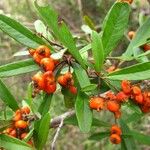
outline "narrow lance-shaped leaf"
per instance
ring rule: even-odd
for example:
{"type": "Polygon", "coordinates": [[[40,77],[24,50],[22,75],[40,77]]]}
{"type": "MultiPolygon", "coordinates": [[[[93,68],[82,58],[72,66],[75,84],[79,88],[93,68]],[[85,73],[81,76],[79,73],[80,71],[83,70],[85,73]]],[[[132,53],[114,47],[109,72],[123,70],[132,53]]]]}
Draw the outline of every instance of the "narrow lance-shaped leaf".
{"type": "Polygon", "coordinates": [[[119,41],[122,37],[127,26],[130,12],[130,6],[126,3],[122,3],[118,2],[114,4],[108,13],[104,21],[103,26],[102,40],[104,49],[105,57],[116,47],[119,41]]]}
{"type": "Polygon", "coordinates": [[[7,77],[14,76],[22,74],[27,73],[34,71],[39,70],[38,64],[37,66],[34,61],[32,59],[29,59],[25,60],[19,61],[4,65],[0,66],[0,77],[3,78],[7,77]]]}
{"type": "Polygon", "coordinates": [[[51,28],[55,35],[60,41],[61,42],[63,43],[66,48],[68,48],[69,53],[71,53],[74,58],[80,63],[83,68],[85,68],[85,65],[83,60],[77,48],[74,40],[72,35],[69,30],[67,26],[63,21],[59,22],[58,15],[54,10],[54,9],[49,6],[49,5],[44,7],[40,7],[37,3],[37,1],[35,1],[35,6],[37,10],[37,11],[45,23],[47,23],[47,25],[51,28]]]}
{"type": "Polygon", "coordinates": [[[15,99],[8,89],[2,81],[0,79],[0,99],[13,110],[14,110],[14,111],[18,109],[19,107],[15,99]]]}
{"type": "Polygon", "coordinates": [[[13,19],[10,18],[4,15],[0,14],[0,29],[2,30],[17,41],[26,46],[32,48],[36,48],[40,45],[46,44],[45,43],[41,38],[37,36],[24,26],[18,22],[13,19]]]}
{"type": "Polygon", "coordinates": [[[134,50],[138,47],[146,43],[147,39],[150,38],[150,32],[149,28],[150,24],[150,18],[148,19],[144,22],[144,23],[138,30],[136,33],[135,37],[133,38],[126,51],[123,55],[123,57],[128,57],[132,56],[134,50]]]}
{"type": "Polygon", "coordinates": [[[37,149],[38,150],[42,150],[46,143],[48,136],[50,124],[50,115],[48,112],[47,115],[46,113],[40,122],[40,124],[38,132],[38,138],[37,136],[38,141],[37,146],[36,145],[37,149]]]}
{"type": "Polygon", "coordinates": [[[108,131],[109,132],[104,132],[96,133],[92,135],[87,139],[91,140],[94,140],[99,141],[105,138],[110,136],[110,132],[108,131]]]}
{"type": "Polygon", "coordinates": [[[92,112],[89,107],[89,100],[88,96],[81,92],[79,92],[77,96],[76,102],[75,105],[75,109],[78,122],[80,130],[83,132],[89,132],[91,128],[92,122],[92,112]]]}
{"type": "Polygon", "coordinates": [[[100,71],[103,65],[104,59],[104,54],[102,41],[100,36],[97,32],[93,31],[92,34],[92,51],[94,59],[95,65],[94,63],[95,69],[97,72],[101,72],[100,71]]]}
{"type": "Polygon", "coordinates": [[[31,146],[24,142],[18,139],[5,135],[4,134],[0,134],[0,146],[6,149],[7,150],[33,150],[33,148],[31,146]]]}
{"type": "Polygon", "coordinates": [[[145,62],[147,63],[143,63],[137,64],[126,68],[120,69],[122,70],[116,71],[114,72],[109,74],[108,77],[109,79],[116,80],[125,80],[123,79],[130,80],[141,80],[150,79],[150,62],[145,62]]]}

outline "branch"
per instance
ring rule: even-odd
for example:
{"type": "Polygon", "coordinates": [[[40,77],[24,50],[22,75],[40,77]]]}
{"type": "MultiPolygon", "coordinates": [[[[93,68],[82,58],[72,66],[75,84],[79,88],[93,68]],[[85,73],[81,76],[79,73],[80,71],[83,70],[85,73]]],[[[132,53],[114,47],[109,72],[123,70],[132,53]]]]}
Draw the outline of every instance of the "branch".
{"type": "Polygon", "coordinates": [[[51,120],[51,127],[56,127],[57,124],[58,128],[57,129],[54,137],[51,145],[51,150],[55,150],[55,144],[59,135],[60,131],[63,126],[64,122],[64,119],[70,117],[75,114],[75,111],[69,111],[71,112],[67,112],[63,114],[62,115],[55,118],[51,120]],[[59,127],[58,125],[59,123],[59,127]]]}

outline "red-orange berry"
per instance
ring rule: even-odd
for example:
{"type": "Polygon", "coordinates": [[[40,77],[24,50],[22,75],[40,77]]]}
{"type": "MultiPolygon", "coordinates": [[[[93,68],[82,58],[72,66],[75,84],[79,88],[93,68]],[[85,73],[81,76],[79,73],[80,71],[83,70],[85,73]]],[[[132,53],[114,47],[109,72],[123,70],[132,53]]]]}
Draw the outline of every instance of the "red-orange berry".
{"type": "Polygon", "coordinates": [[[9,134],[9,133],[14,129],[10,127],[11,128],[8,128],[4,131],[9,134]]]}
{"type": "Polygon", "coordinates": [[[17,121],[22,119],[22,115],[21,112],[19,113],[15,113],[15,116],[13,117],[13,121],[17,121]]]}
{"type": "Polygon", "coordinates": [[[20,139],[24,139],[27,135],[29,133],[24,132],[26,133],[22,133],[20,137],[22,138],[20,139]]]}
{"type": "Polygon", "coordinates": [[[30,114],[30,108],[27,106],[23,106],[25,107],[21,108],[21,112],[25,114],[30,114]]]}
{"type": "Polygon", "coordinates": [[[40,64],[41,60],[45,57],[43,57],[39,55],[35,52],[33,55],[33,60],[38,64],[40,64]]]}
{"type": "Polygon", "coordinates": [[[129,39],[133,39],[135,36],[135,32],[133,31],[129,31],[128,34],[129,39]]]}
{"type": "Polygon", "coordinates": [[[53,71],[55,67],[55,66],[54,62],[52,58],[43,58],[40,63],[40,64],[45,71],[53,71]]]}
{"type": "Polygon", "coordinates": [[[144,45],[143,46],[143,50],[145,51],[149,51],[150,49],[150,44],[146,44],[144,45]]]}
{"type": "Polygon", "coordinates": [[[69,91],[73,94],[77,94],[77,88],[74,86],[70,86],[69,89],[69,91]]]}
{"type": "Polygon", "coordinates": [[[13,130],[9,133],[10,136],[15,137],[16,137],[17,134],[15,129],[13,130]]]}
{"type": "Polygon", "coordinates": [[[36,50],[36,53],[44,58],[47,57],[51,56],[50,55],[50,49],[46,46],[44,45],[39,46],[36,50]]]}
{"type": "Polygon", "coordinates": [[[141,91],[140,87],[136,86],[133,86],[132,88],[133,94],[137,95],[141,94],[142,91],[141,91]]]}
{"type": "Polygon", "coordinates": [[[121,142],[121,137],[120,136],[116,134],[112,134],[110,137],[110,141],[114,144],[120,144],[121,142]]]}
{"type": "Polygon", "coordinates": [[[115,101],[111,101],[111,100],[107,102],[107,109],[112,112],[118,112],[120,108],[120,105],[115,101]]]}
{"type": "Polygon", "coordinates": [[[65,87],[66,85],[67,87],[67,81],[62,74],[61,76],[59,76],[57,80],[60,85],[65,87]]]}
{"type": "Polygon", "coordinates": [[[27,128],[28,124],[27,122],[23,120],[18,120],[20,121],[15,122],[15,127],[18,128],[24,129],[27,128]]]}
{"type": "Polygon", "coordinates": [[[43,90],[47,93],[50,94],[55,92],[56,90],[56,83],[55,82],[52,84],[47,84],[45,89],[43,90]]]}
{"type": "Polygon", "coordinates": [[[94,97],[90,99],[90,107],[91,109],[95,109],[95,110],[99,111],[104,108],[104,99],[100,97],[94,97]]]}
{"type": "Polygon", "coordinates": [[[135,101],[139,104],[143,104],[144,98],[143,100],[143,95],[141,94],[135,96],[135,101]]]}
{"type": "Polygon", "coordinates": [[[122,134],[121,128],[117,125],[113,125],[111,128],[111,134],[115,134],[120,135],[122,134]]]}
{"type": "Polygon", "coordinates": [[[106,99],[112,100],[116,100],[116,95],[112,92],[110,91],[106,93],[106,99]]]}
{"type": "Polygon", "coordinates": [[[121,116],[121,111],[116,111],[118,112],[114,112],[114,115],[116,119],[119,119],[121,116]]]}
{"type": "Polygon", "coordinates": [[[117,92],[116,99],[118,102],[123,102],[127,100],[128,98],[128,97],[123,91],[120,91],[118,94],[117,92]]]}
{"type": "Polygon", "coordinates": [[[32,146],[33,146],[33,144],[32,140],[29,140],[27,143],[32,146]]]}
{"type": "Polygon", "coordinates": [[[31,56],[33,56],[36,50],[34,49],[29,49],[29,52],[31,56]]]}
{"type": "Polygon", "coordinates": [[[37,88],[41,90],[43,90],[45,86],[44,77],[43,79],[43,74],[42,73],[39,73],[35,74],[32,78],[32,79],[34,83],[35,88],[37,88]]]}
{"type": "Polygon", "coordinates": [[[114,71],[115,71],[116,67],[117,66],[112,65],[114,66],[110,66],[107,70],[108,73],[110,73],[114,71]]]}
{"type": "Polygon", "coordinates": [[[125,80],[124,79],[121,83],[121,85],[122,89],[125,94],[130,94],[131,92],[131,85],[129,81],[125,80]]]}

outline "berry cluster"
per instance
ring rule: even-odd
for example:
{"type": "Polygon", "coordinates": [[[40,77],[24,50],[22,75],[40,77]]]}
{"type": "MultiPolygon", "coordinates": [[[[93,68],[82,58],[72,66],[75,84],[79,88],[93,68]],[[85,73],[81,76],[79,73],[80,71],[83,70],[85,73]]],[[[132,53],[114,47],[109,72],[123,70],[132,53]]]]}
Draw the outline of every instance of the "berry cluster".
{"type": "Polygon", "coordinates": [[[34,92],[35,94],[39,92],[41,90],[42,90],[49,94],[52,93],[54,93],[56,89],[56,84],[53,72],[55,68],[56,64],[57,66],[58,61],[53,59],[49,56],[51,56],[50,49],[46,46],[43,45],[39,46],[37,49],[33,50],[35,49],[30,49],[29,52],[30,54],[33,58],[35,62],[43,68],[44,72],[45,73],[39,72],[32,77],[32,78],[34,85],[34,92]]]}
{"type": "Polygon", "coordinates": [[[72,74],[69,72],[65,73],[67,74],[61,75],[59,76],[57,80],[60,85],[64,88],[70,89],[69,90],[72,94],[76,94],[77,93],[77,89],[74,85],[74,82],[72,74]]]}
{"type": "Polygon", "coordinates": [[[112,125],[110,133],[110,141],[114,144],[120,144],[121,142],[121,136],[122,132],[120,127],[117,125],[112,125]]]}
{"type": "MultiPolygon", "coordinates": [[[[17,110],[14,115],[12,122],[11,127],[8,128],[1,133],[6,134],[8,135],[19,139],[22,140],[26,137],[29,131],[29,124],[28,115],[30,114],[30,110],[29,107],[25,106],[26,107],[22,107],[22,108],[17,110]]],[[[31,138],[27,143],[31,145],[33,145],[31,138]]]]}
{"type": "MultiPolygon", "coordinates": [[[[56,81],[54,73],[55,68],[56,70],[56,65],[58,65],[58,60],[55,60],[52,58],[51,57],[50,49],[46,46],[42,45],[43,46],[40,46],[36,49],[30,49],[29,52],[30,54],[33,58],[35,62],[43,68],[44,72],[39,72],[32,77],[32,79],[34,87],[34,95],[38,93],[42,90],[49,94],[54,93],[56,90],[56,81]]],[[[67,73],[58,77],[58,83],[63,87],[69,89],[70,92],[74,94],[78,93],[77,92],[77,90],[75,86],[74,87],[74,82],[72,74],[71,74],[69,70],[67,73]]]]}

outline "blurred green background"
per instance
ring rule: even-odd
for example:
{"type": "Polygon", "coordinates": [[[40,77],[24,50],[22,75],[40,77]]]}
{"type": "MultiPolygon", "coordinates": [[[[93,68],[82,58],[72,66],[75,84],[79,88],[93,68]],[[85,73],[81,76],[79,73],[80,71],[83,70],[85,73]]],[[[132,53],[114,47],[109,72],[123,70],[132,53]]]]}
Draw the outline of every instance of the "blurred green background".
{"type": "MultiPolygon", "coordinates": [[[[109,9],[115,1],[113,0],[48,0],[40,0],[43,4],[43,2],[51,4],[61,15],[61,16],[70,27],[71,30],[76,34],[81,34],[85,33],[81,30],[81,26],[83,22],[82,17],[87,14],[93,21],[95,25],[99,28],[101,27],[104,18],[109,9]]],[[[80,133],[79,128],[69,125],[71,126],[65,126],[62,130],[57,142],[57,150],[77,150],[75,149],[82,150],[116,150],[120,148],[119,146],[112,146],[108,141],[108,139],[97,142],[86,140],[89,135],[80,133]]],[[[16,19],[35,32],[34,23],[38,18],[33,5],[33,0],[0,0],[0,13],[4,13],[13,18],[16,19]]],[[[0,31],[0,65],[6,64],[15,61],[21,58],[13,57],[14,53],[22,50],[26,48],[16,42],[4,33],[0,31]]],[[[3,80],[9,88],[10,86],[11,91],[18,101],[22,101],[25,97],[28,83],[31,81],[31,74],[26,74],[28,75],[24,75],[16,77],[11,77],[3,80]]],[[[132,12],[129,23],[128,30],[136,30],[139,25],[138,21],[140,12],[147,16],[150,16],[150,6],[147,0],[135,0],[132,6],[132,12]]],[[[53,98],[51,113],[52,116],[56,116],[66,111],[66,110],[63,104],[62,97],[57,94],[54,99],[53,98]]],[[[143,131],[147,134],[150,134],[150,130],[149,126],[150,120],[150,116],[147,115],[146,117],[137,122],[129,125],[132,127],[133,125],[135,129],[143,131]]],[[[104,112],[100,114],[96,113],[97,117],[101,119],[108,118],[106,121],[112,122],[111,115],[104,112]]],[[[49,139],[45,148],[45,150],[50,149],[49,145],[54,134],[55,130],[51,130],[50,134],[49,139]]],[[[121,44],[118,47],[119,50],[126,46],[127,42],[126,40],[122,40],[121,44]]],[[[138,150],[150,150],[150,148],[146,146],[138,146],[138,150]]],[[[100,131],[104,129],[102,128],[98,129],[94,127],[91,132],[94,131],[100,131]]],[[[5,107],[3,103],[0,102],[1,108],[2,109],[5,107]]]]}

